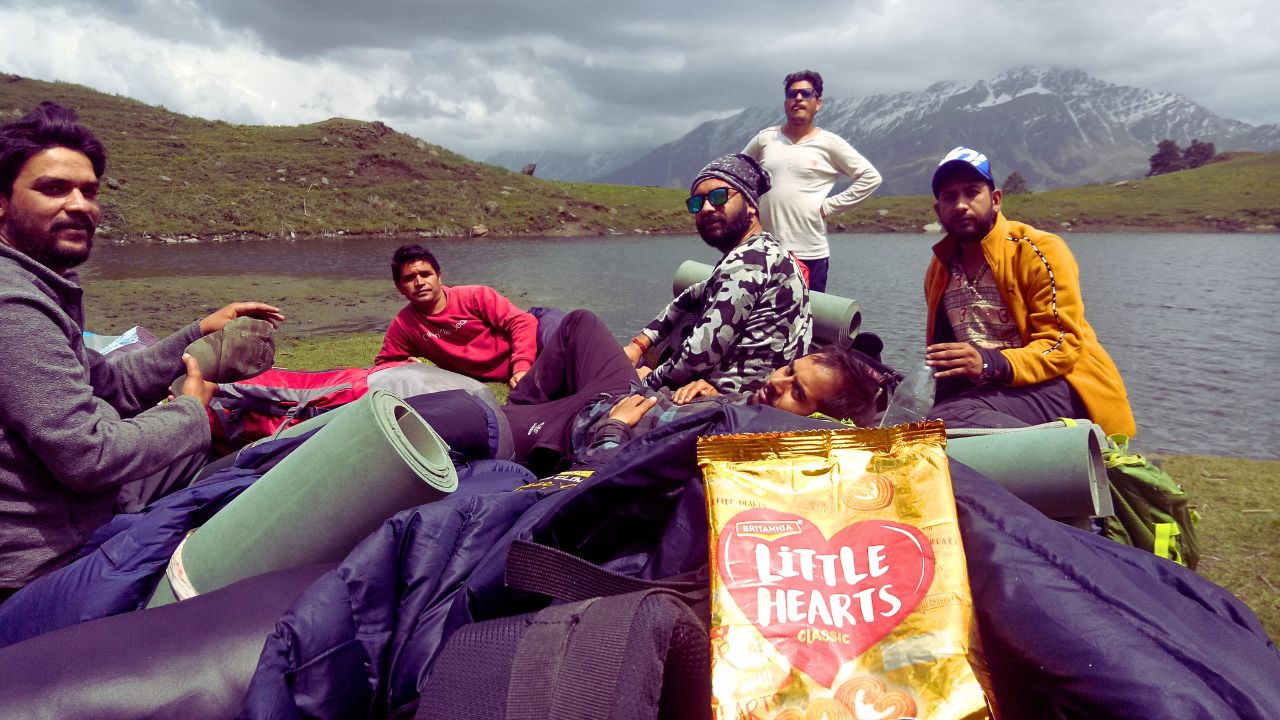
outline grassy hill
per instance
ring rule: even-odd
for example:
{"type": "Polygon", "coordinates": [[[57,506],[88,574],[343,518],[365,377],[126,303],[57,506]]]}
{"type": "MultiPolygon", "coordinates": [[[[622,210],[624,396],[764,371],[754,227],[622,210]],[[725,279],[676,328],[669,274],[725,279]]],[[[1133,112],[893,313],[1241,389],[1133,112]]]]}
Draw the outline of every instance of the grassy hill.
{"type": "Polygon", "coordinates": [[[193,118],[71,84],[42,82],[0,73],[0,118],[16,117],[46,99],[75,109],[109,149],[108,180],[102,196],[104,211],[103,236],[114,239],[159,236],[227,237],[324,233],[423,233],[455,236],[472,234],[473,226],[482,224],[495,234],[584,234],[679,229],[690,227],[679,191],[575,184],[541,180],[469,160],[457,154],[397,132],[383,124],[337,119],[296,127],[244,126],[193,118]]]}
{"type": "MultiPolygon", "coordinates": [[[[1077,231],[1270,232],[1280,231],[1280,153],[1239,153],[1198,168],[1149,178],[1049,191],[1005,196],[1003,209],[1007,216],[1051,232],[1077,231]]],[[[835,217],[832,223],[851,231],[917,231],[924,223],[937,222],[932,209],[932,198],[918,196],[875,198],[835,217]]]]}
{"type": "MultiPolygon", "coordinates": [[[[76,85],[44,82],[0,73],[0,118],[16,117],[45,99],[76,108],[109,149],[102,238],[121,240],[196,237],[206,239],[337,233],[422,234],[426,236],[467,236],[480,224],[496,235],[579,235],[645,232],[692,232],[692,222],[682,206],[683,190],[546,181],[480,163],[377,123],[337,119],[296,127],[246,126],[192,118],[76,85]]],[[[1280,153],[1240,156],[1188,171],[1138,180],[1006,197],[1006,214],[1050,231],[1280,231],[1280,153]]],[[[934,220],[931,197],[877,197],[831,219],[836,231],[915,232],[934,220]]]]}

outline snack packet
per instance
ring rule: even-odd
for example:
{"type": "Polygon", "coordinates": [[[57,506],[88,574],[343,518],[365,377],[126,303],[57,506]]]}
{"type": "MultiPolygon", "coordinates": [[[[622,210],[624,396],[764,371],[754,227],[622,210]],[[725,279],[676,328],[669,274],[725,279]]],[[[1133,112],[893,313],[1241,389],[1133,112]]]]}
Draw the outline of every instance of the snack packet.
{"type": "Polygon", "coordinates": [[[983,692],[966,659],[972,604],[948,469],[942,423],[932,422],[884,428],[702,437],[698,443],[698,458],[705,480],[711,532],[712,584],[712,701],[714,717],[771,720],[877,720],[969,718],[986,716],[983,692]]]}

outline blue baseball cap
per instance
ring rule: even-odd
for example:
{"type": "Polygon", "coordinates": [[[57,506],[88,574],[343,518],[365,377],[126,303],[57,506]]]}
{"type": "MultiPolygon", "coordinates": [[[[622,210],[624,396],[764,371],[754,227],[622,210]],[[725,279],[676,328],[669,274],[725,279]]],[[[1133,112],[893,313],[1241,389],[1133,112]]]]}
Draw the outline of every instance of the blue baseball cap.
{"type": "Polygon", "coordinates": [[[939,185],[947,171],[962,166],[977,172],[994,190],[995,183],[992,175],[988,158],[981,152],[962,146],[958,146],[950,151],[939,163],[932,179],[932,189],[934,196],[938,197],[939,185]]]}

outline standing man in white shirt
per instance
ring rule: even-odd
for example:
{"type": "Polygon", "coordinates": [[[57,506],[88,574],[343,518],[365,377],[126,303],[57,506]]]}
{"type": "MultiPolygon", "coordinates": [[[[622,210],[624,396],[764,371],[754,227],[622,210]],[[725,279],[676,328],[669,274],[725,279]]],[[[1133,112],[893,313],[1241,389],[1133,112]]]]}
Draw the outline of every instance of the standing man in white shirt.
{"type": "Polygon", "coordinates": [[[867,199],[881,185],[881,177],[877,170],[844,139],[815,125],[816,116],[822,105],[823,80],[818,72],[805,70],[787,76],[784,81],[786,124],[763,129],[744,148],[743,153],[757,159],[773,178],[773,190],[761,198],[760,210],[763,227],[808,268],[810,291],[826,292],[829,252],[825,218],[867,199]],[[853,183],[840,194],[827,197],[841,175],[850,177],[853,183]]]}

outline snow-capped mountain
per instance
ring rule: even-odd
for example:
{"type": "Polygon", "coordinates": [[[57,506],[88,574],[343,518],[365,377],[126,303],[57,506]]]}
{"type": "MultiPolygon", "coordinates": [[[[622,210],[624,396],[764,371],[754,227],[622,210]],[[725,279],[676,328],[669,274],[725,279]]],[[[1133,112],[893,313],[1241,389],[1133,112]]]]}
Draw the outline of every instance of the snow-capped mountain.
{"type": "MultiPolygon", "coordinates": [[[[1234,150],[1280,151],[1280,125],[1255,126],[1218,116],[1179,94],[1111,84],[1073,69],[1025,67],[967,85],[940,81],[923,91],[854,98],[826,98],[817,124],[844,137],[879,169],[885,179],[881,194],[929,194],[929,178],[937,159],[957,144],[978,148],[990,157],[999,183],[1016,169],[1034,190],[1143,176],[1158,142],[1169,137],[1185,147],[1193,139],[1215,143],[1219,152],[1234,150]]],[[[592,178],[601,182],[682,187],[707,160],[722,154],[739,151],[758,130],[783,120],[780,102],[775,106],[750,108],[725,119],[705,122],[677,141],[655,148],[632,162],[592,178]]]]}

